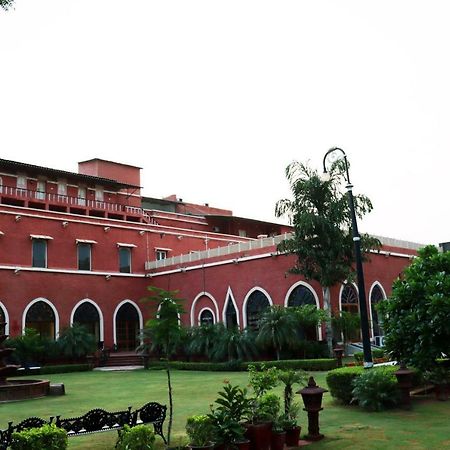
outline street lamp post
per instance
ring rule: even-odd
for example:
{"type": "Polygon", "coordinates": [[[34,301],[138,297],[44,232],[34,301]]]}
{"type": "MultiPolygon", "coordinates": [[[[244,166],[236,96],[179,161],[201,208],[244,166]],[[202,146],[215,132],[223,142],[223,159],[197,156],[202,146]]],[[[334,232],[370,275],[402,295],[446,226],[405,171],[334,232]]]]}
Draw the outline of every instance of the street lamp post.
{"type": "Polygon", "coordinates": [[[324,173],[327,173],[326,166],[326,158],[333,152],[338,151],[342,153],[345,166],[348,198],[349,207],[351,212],[352,226],[352,233],[355,249],[355,255],[357,276],[359,301],[361,324],[361,329],[363,346],[364,362],[364,367],[369,368],[373,366],[370,340],[366,298],[362,260],[361,252],[360,237],[358,230],[354,201],[352,190],[353,186],[350,181],[349,174],[347,157],[345,153],[341,148],[333,147],[324,155],[323,163],[324,173]]]}

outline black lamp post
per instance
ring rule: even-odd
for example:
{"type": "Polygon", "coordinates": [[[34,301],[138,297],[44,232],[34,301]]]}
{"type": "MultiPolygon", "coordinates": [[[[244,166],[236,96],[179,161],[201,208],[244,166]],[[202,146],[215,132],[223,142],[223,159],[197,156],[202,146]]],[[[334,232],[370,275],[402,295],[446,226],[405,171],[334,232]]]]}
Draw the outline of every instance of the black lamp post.
{"type": "Polygon", "coordinates": [[[338,147],[334,147],[327,151],[324,157],[323,162],[324,173],[327,173],[326,166],[326,158],[333,152],[338,151],[342,153],[345,166],[347,186],[349,209],[350,207],[352,222],[352,232],[355,249],[356,268],[357,274],[359,301],[362,339],[363,343],[364,363],[364,368],[369,368],[373,366],[370,340],[366,298],[365,293],[365,289],[360,242],[360,236],[358,230],[353,195],[352,190],[353,186],[350,182],[347,157],[344,151],[338,147]]]}

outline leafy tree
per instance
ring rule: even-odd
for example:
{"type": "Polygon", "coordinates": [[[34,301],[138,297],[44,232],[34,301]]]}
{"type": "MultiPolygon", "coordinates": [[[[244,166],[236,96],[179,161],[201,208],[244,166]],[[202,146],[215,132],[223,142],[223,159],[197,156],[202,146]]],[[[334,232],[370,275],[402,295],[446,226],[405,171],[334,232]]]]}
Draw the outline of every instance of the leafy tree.
{"type": "Polygon", "coordinates": [[[379,310],[383,316],[383,328],[385,332],[385,342],[386,350],[396,358],[423,370],[432,368],[437,364],[436,359],[444,356],[450,356],[450,252],[441,253],[433,246],[428,246],[418,251],[418,256],[404,272],[403,276],[394,282],[391,296],[380,303],[379,310]]]}
{"type": "Polygon", "coordinates": [[[270,346],[275,349],[277,360],[280,360],[280,352],[283,347],[290,347],[296,341],[296,322],[295,317],[290,309],[275,305],[264,311],[259,321],[259,328],[256,340],[257,343],[265,346],[270,346]]]}
{"type": "Polygon", "coordinates": [[[4,9],[4,10],[8,10],[12,5],[14,1],[15,0],[0,0],[0,7],[4,9]]]}
{"type": "Polygon", "coordinates": [[[150,286],[148,289],[152,294],[143,300],[153,303],[155,310],[157,310],[156,317],[147,321],[145,325],[145,335],[151,339],[151,350],[159,349],[167,362],[166,369],[169,399],[169,412],[168,435],[167,440],[169,446],[173,419],[173,396],[171,380],[170,364],[170,360],[180,345],[185,334],[180,322],[180,315],[184,312],[181,303],[183,300],[177,297],[178,291],[168,291],[155,287],[150,286]]]}
{"type": "Polygon", "coordinates": [[[58,340],[58,347],[64,355],[72,358],[75,357],[83,357],[95,351],[96,347],[96,342],[95,337],[85,328],[87,327],[74,322],[73,326],[65,328],[62,332],[58,340]]]}
{"type": "MultiPolygon", "coordinates": [[[[293,237],[280,243],[278,249],[283,252],[291,253],[297,255],[297,261],[291,272],[301,274],[307,278],[317,280],[322,286],[324,302],[324,306],[330,316],[330,287],[348,280],[354,272],[354,246],[351,230],[351,214],[346,194],[342,192],[341,186],[345,178],[345,170],[343,164],[339,161],[331,166],[327,180],[320,177],[317,171],[302,163],[294,162],[287,167],[286,174],[294,199],[283,199],[277,202],[275,212],[277,217],[287,216],[294,228],[293,237]]],[[[360,218],[372,210],[372,203],[365,195],[355,195],[354,200],[356,216],[360,218]]],[[[365,234],[361,234],[361,248],[363,253],[380,245],[380,241],[365,234]]],[[[332,348],[332,336],[330,320],[325,327],[330,355],[332,348]]]]}
{"type": "Polygon", "coordinates": [[[23,335],[10,338],[5,341],[5,347],[16,349],[12,355],[13,360],[25,366],[32,363],[35,364],[43,359],[46,345],[44,340],[36,330],[32,328],[26,328],[23,335]]]}
{"type": "Polygon", "coordinates": [[[316,330],[318,326],[324,323],[328,320],[328,316],[325,310],[318,309],[316,305],[305,304],[300,306],[294,307],[290,307],[298,325],[299,329],[299,336],[303,338],[308,339],[308,330],[316,330]]]}

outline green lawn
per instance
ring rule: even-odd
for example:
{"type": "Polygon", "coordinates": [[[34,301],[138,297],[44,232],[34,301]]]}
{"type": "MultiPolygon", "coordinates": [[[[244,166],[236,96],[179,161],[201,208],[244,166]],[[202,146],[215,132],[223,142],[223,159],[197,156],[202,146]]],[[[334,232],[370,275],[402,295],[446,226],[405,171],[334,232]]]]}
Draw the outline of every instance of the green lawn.
{"type": "MultiPolygon", "coordinates": [[[[313,448],[354,449],[437,449],[450,448],[450,402],[437,402],[430,398],[415,400],[413,410],[409,412],[397,410],[380,413],[366,413],[356,407],[345,407],[336,405],[327,393],[324,398],[324,409],[321,414],[321,430],[327,438],[315,444],[313,448]]],[[[139,407],[149,401],[167,402],[165,371],[139,371],[130,372],[89,372],[52,375],[48,377],[52,382],[64,382],[66,390],[65,396],[4,404],[0,404],[0,428],[6,428],[8,420],[16,422],[31,416],[46,418],[52,415],[77,416],[95,407],[111,410],[120,410],[128,406],[139,407]]],[[[242,372],[225,373],[173,371],[173,380],[175,400],[174,444],[183,437],[185,420],[188,415],[207,412],[225,378],[235,384],[247,385],[248,376],[242,372]]],[[[70,449],[83,449],[106,450],[114,447],[117,432],[108,432],[70,439],[70,449]]],[[[317,383],[325,387],[325,373],[314,373],[317,383]]],[[[302,412],[300,423],[306,432],[306,413],[302,412]]]]}

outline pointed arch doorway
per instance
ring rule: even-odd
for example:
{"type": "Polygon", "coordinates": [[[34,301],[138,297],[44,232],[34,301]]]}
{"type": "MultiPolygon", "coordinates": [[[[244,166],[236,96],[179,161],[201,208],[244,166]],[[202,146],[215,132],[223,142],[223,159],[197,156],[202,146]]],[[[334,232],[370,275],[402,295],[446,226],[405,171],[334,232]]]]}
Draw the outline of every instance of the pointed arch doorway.
{"type": "Polygon", "coordinates": [[[115,315],[115,342],[118,351],[134,351],[140,342],[138,336],[141,324],[141,317],[140,313],[134,304],[128,301],[124,301],[117,309],[115,315]]]}

